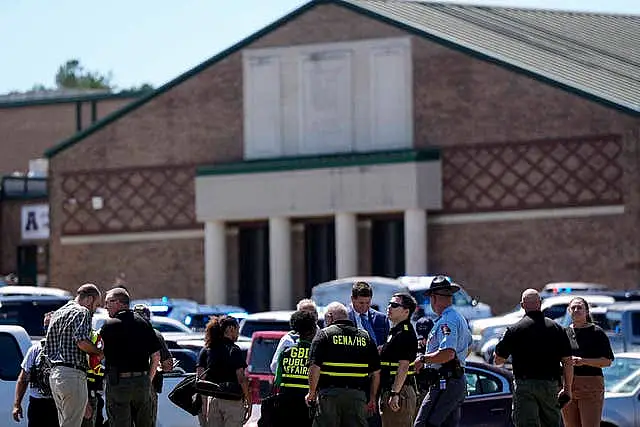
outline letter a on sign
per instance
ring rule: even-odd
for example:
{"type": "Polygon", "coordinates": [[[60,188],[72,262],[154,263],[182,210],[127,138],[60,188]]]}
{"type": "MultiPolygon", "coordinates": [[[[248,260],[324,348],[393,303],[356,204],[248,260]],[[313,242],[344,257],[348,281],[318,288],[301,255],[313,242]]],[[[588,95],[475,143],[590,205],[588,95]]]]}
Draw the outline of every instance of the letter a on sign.
{"type": "Polygon", "coordinates": [[[36,219],[36,213],[33,211],[29,211],[27,214],[27,221],[25,229],[25,231],[37,231],[38,229],[38,225],[36,219]]]}
{"type": "Polygon", "coordinates": [[[22,239],[49,239],[49,206],[45,204],[40,204],[38,205],[28,205],[22,206],[21,219],[21,223],[22,239]]]}

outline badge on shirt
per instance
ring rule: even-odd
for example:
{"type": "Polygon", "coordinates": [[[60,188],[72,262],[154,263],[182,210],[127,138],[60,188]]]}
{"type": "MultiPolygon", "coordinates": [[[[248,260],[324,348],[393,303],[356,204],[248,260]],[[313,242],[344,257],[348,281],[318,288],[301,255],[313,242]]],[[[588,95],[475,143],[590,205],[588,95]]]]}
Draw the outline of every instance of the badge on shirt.
{"type": "Polygon", "coordinates": [[[443,324],[441,327],[441,330],[444,335],[450,335],[451,333],[451,331],[447,324],[443,324]]]}

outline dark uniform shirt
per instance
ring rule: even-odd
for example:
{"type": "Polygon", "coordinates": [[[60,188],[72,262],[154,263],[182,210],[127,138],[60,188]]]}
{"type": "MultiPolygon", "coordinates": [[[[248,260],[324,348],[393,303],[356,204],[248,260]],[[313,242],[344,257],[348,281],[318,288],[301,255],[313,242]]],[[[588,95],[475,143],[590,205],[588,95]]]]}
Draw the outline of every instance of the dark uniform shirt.
{"type": "Polygon", "coordinates": [[[107,319],[101,330],[101,334],[104,344],[105,363],[107,372],[139,372],[150,371],[150,356],[160,350],[160,344],[152,327],[144,318],[128,309],[117,313],[114,318],[107,319]]]}
{"type": "Polygon", "coordinates": [[[366,331],[358,329],[352,321],[346,319],[337,321],[330,326],[319,331],[312,343],[309,360],[311,364],[321,367],[320,378],[318,386],[319,390],[333,387],[359,389],[367,392],[369,385],[369,374],[380,369],[380,361],[376,346],[366,331]]]}
{"type": "MultiPolygon", "coordinates": [[[[408,319],[399,323],[390,330],[386,343],[383,346],[380,354],[381,364],[381,387],[384,389],[390,389],[393,385],[398,368],[400,360],[407,360],[411,363],[408,375],[411,376],[415,374],[413,363],[417,354],[418,344],[416,334],[411,322],[408,319]]],[[[408,384],[406,379],[404,384],[408,384]]]]}
{"type": "Polygon", "coordinates": [[[204,348],[201,350],[198,358],[197,367],[202,368],[208,371],[205,376],[206,380],[217,383],[225,382],[238,383],[236,371],[247,367],[246,361],[242,356],[242,351],[234,342],[226,338],[222,338],[222,341],[212,344],[211,348],[204,348]]]}
{"type": "Polygon", "coordinates": [[[552,320],[547,318],[539,311],[525,313],[523,319],[507,329],[503,337],[497,345],[495,351],[497,355],[505,359],[512,355],[513,372],[516,379],[559,380],[561,371],[560,364],[562,357],[571,357],[571,347],[567,335],[561,326],[552,320]]]}
{"type": "MultiPolygon", "coordinates": [[[[610,342],[604,331],[598,326],[594,324],[590,324],[582,328],[574,328],[570,327],[566,329],[568,335],[570,340],[572,351],[572,355],[584,358],[599,358],[603,357],[614,361],[614,355],[611,348],[610,342]]],[[[602,368],[589,366],[574,366],[574,376],[603,376],[602,368]]]]}

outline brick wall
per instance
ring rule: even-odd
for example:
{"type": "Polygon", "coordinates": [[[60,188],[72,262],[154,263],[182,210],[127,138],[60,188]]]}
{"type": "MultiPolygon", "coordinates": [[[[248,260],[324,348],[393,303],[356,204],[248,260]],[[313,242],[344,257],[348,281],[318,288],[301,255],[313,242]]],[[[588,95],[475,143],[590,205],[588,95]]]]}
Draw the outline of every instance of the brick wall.
{"type": "MultiPolygon", "coordinates": [[[[561,90],[426,40],[412,37],[414,61],[414,94],[415,146],[420,147],[435,145],[447,147],[475,143],[504,143],[610,134],[619,135],[624,149],[623,169],[625,214],[612,218],[435,226],[430,228],[430,268],[459,275],[462,283],[469,283],[470,291],[495,304],[510,306],[520,291],[514,283],[532,285],[568,277],[585,280],[611,280],[625,277],[632,281],[636,274],[638,227],[639,186],[638,167],[638,122],[620,113],[561,90]]],[[[103,278],[104,264],[113,269],[135,269],[142,276],[153,277],[157,288],[173,289],[175,276],[157,274],[154,263],[140,260],[147,256],[140,244],[61,246],[59,242],[63,220],[61,174],[79,170],[221,162],[241,159],[243,134],[241,53],[235,53],[148,102],[143,106],[55,157],[51,165],[54,175],[51,185],[52,221],[52,278],[54,282],[77,284],[82,272],[93,272],[103,278]],[[95,254],[78,263],[77,256],[88,251],[95,254]]],[[[333,5],[322,5],[255,42],[251,47],[256,48],[404,36],[401,30],[333,5]]],[[[192,271],[193,281],[180,290],[182,296],[189,289],[195,297],[202,294],[202,260],[193,248],[187,251],[192,257],[177,258],[186,264],[175,268],[192,271]]],[[[151,242],[158,254],[178,254],[186,243],[179,241],[151,242]]],[[[232,271],[238,267],[230,257],[228,267],[232,271]]],[[[304,272],[297,267],[293,277],[300,277],[304,272]]],[[[294,236],[294,247],[300,246],[299,237],[294,236]]]]}

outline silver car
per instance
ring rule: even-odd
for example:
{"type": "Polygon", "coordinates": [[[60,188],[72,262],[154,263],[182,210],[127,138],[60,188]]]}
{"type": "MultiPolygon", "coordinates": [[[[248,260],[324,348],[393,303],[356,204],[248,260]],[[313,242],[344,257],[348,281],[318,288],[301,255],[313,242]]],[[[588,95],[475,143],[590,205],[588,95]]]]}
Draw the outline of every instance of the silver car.
{"type": "Polygon", "coordinates": [[[605,427],[634,427],[640,425],[640,353],[619,353],[610,367],[604,369],[605,385],[605,399],[601,426],[605,427]]]}

